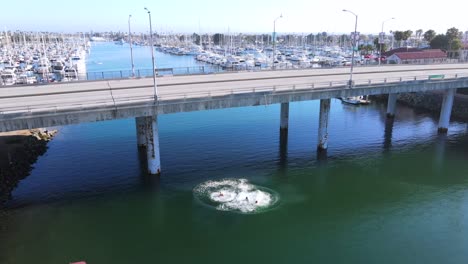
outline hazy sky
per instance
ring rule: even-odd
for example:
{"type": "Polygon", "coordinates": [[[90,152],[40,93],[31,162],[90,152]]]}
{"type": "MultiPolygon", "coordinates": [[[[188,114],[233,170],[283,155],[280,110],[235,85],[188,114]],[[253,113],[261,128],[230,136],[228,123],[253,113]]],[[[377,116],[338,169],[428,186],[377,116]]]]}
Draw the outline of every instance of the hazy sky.
{"type": "Polygon", "coordinates": [[[48,0],[44,1],[30,0],[18,1],[2,1],[2,13],[0,17],[0,30],[50,31],[57,32],[98,31],[128,31],[128,15],[132,14],[132,32],[149,32],[148,16],[143,7],[148,7],[152,13],[153,31],[178,32],[218,32],[225,33],[229,30],[236,33],[269,32],[273,31],[273,20],[282,13],[284,17],[276,22],[277,32],[311,32],[348,33],[353,31],[355,18],[352,14],[343,12],[342,9],[349,9],[358,15],[358,31],[365,33],[380,33],[382,21],[392,17],[397,19],[385,22],[385,31],[402,30],[432,29],[444,34],[449,27],[456,27],[463,32],[468,30],[468,21],[467,17],[468,1],[450,0],[445,6],[443,2],[416,1],[406,0],[379,1],[361,0],[357,1],[345,0],[222,0],[198,0],[194,1],[180,0],[116,0],[110,1],[88,0],[65,1],[61,0],[48,0]]]}

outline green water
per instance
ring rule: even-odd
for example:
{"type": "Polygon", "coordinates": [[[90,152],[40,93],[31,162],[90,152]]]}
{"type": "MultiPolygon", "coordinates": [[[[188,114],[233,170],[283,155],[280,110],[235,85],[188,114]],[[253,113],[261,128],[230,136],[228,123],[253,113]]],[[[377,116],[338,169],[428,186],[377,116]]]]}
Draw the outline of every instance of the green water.
{"type": "MultiPolygon", "coordinates": [[[[398,105],[394,125],[387,125],[385,119],[386,103],[376,103],[363,107],[344,105],[338,100],[331,100],[328,159],[321,159],[316,151],[319,102],[290,103],[289,135],[286,143],[280,139],[279,128],[280,106],[275,105],[164,115],[159,117],[162,175],[159,179],[147,179],[136,146],[135,124],[133,119],[58,127],[59,133],[49,144],[48,152],[38,159],[30,176],[20,182],[0,215],[0,264],[63,263],[84,260],[89,264],[160,263],[401,263],[468,263],[468,132],[466,123],[452,121],[447,136],[437,136],[437,116],[419,112],[398,105]],[[194,196],[193,188],[207,181],[227,178],[244,179],[274,192],[280,197],[276,207],[255,214],[242,214],[217,210],[202,203],[194,196]]],[[[118,54],[128,51],[117,45],[102,45],[101,49],[118,54]]],[[[91,56],[100,53],[96,47],[91,56]]],[[[90,58],[90,62],[103,60],[90,58]]]]}
{"type": "Polygon", "coordinates": [[[281,197],[280,205],[272,210],[264,213],[249,215],[218,211],[200,204],[190,190],[166,188],[156,181],[152,188],[133,193],[112,194],[73,201],[37,205],[27,210],[22,209],[10,211],[4,220],[1,243],[2,263],[66,263],[85,259],[89,263],[464,263],[468,258],[468,168],[465,156],[457,154],[459,147],[444,156],[441,162],[438,152],[447,142],[443,140],[428,146],[402,153],[391,153],[382,158],[331,162],[303,168],[284,168],[272,173],[253,177],[252,181],[277,191],[281,197]]]}

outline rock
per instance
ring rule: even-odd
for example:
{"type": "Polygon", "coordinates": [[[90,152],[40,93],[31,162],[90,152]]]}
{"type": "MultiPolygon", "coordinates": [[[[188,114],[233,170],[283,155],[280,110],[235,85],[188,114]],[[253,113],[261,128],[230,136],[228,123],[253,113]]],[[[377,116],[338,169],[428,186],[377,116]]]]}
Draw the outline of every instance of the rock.
{"type": "MultiPolygon", "coordinates": [[[[413,93],[407,93],[399,94],[398,98],[398,102],[411,107],[424,110],[430,112],[437,114],[440,113],[441,106],[443,99],[443,92],[439,91],[433,91],[435,92],[413,93]]],[[[456,93],[452,110],[452,116],[456,118],[464,120],[468,120],[468,99],[467,95],[460,94],[456,93]]],[[[380,95],[376,96],[372,96],[373,100],[386,102],[388,96],[384,95],[380,95]]]]}
{"type": "Polygon", "coordinates": [[[0,210],[1,212],[2,205],[11,198],[11,194],[21,180],[28,176],[39,156],[43,155],[47,150],[47,142],[50,141],[57,132],[56,130],[50,131],[38,129],[32,129],[26,132],[24,131],[18,131],[17,135],[14,133],[10,133],[9,135],[0,137],[0,157],[4,157],[0,161],[0,210]]]}

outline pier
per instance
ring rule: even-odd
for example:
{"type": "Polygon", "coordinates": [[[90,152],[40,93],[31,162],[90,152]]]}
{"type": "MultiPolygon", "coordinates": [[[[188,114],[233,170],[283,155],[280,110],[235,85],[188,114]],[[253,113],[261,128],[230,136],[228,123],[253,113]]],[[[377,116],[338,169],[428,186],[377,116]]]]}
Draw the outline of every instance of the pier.
{"type": "Polygon", "coordinates": [[[442,106],[439,127],[439,132],[447,132],[455,89],[468,88],[468,64],[446,64],[442,65],[391,66],[357,68],[353,74],[354,87],[348,87],[349,69],[344,68],[326,69],[269,71],[157,77],[158,101],[154,101],[153,80],[149,78],[112,80],[5,87],[0,89],[0,132],[43,127],[62,126],[72,124],[131,118],[136,118],[136,128],[139,146],[147,148],[148,171],[151,175],[161,173],[157,116],[164,114],[239,107],[281,104],[281,111],[278,115],[280,131],[288,131],[289,103],[298,101],[321,100],[318,149],[322,151],[327,149],[329,140],[327,128],[330,121],[330,99],[364,95],[389,94],[387,115],[391,119],[395,114],[396,96],[400,93],[446,90],[446,95],[442,106]],[[444,77],[433,79],[434,74],[444,77]]]}

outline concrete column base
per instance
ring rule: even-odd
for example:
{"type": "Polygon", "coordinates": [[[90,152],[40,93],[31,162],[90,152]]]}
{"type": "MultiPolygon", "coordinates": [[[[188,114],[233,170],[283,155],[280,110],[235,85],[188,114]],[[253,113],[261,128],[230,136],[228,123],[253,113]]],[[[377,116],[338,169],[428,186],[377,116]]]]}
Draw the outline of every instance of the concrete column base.
{"type": "Polygon", "coordinates": [[[319,126],[318,135],[318,144],[317,148],[320,150],[326,150],[328,147],[328,130],[329,116],[331,103],[331,99],[321,99],[320,102],[319,126]]]}
{"type": "Polygon", "coordinates": [[[451,114],[454,98],[456,91],[456,89],[448,89],[445,93],[442,104],[441,109],[439,122],[438,131],[440,133],[447,133],[449,125],[451,114]]]}
{"type": "Polygon", "coordinates": [[[137,140],[137,146],[140,148],[146,148],[147,144],[146,139],[145,118],[145,117],[136,117],[135,120],[136,124],[137,140]]]}
{"type": "Polygon", "coordinates": [[[286,130],[288,129],[289,117],[289,103],[281,103],[281,107],[280,122],[280,130],[286,130]]]}
{"type": "Polygon", "coordinates": [[[387,112],[387,118],[394,118],[395,116],[396,105],[398,94],[390,94],[388,95],[387,112]]]}
{"type": "Polygon", "coordinates": [[[145,117],[145,124],[147,148],[148,173],[148,174],[153,175],[160,175],[161,171],[160,160],[159,135],[158,128],[157,115],[145,117]]]}

